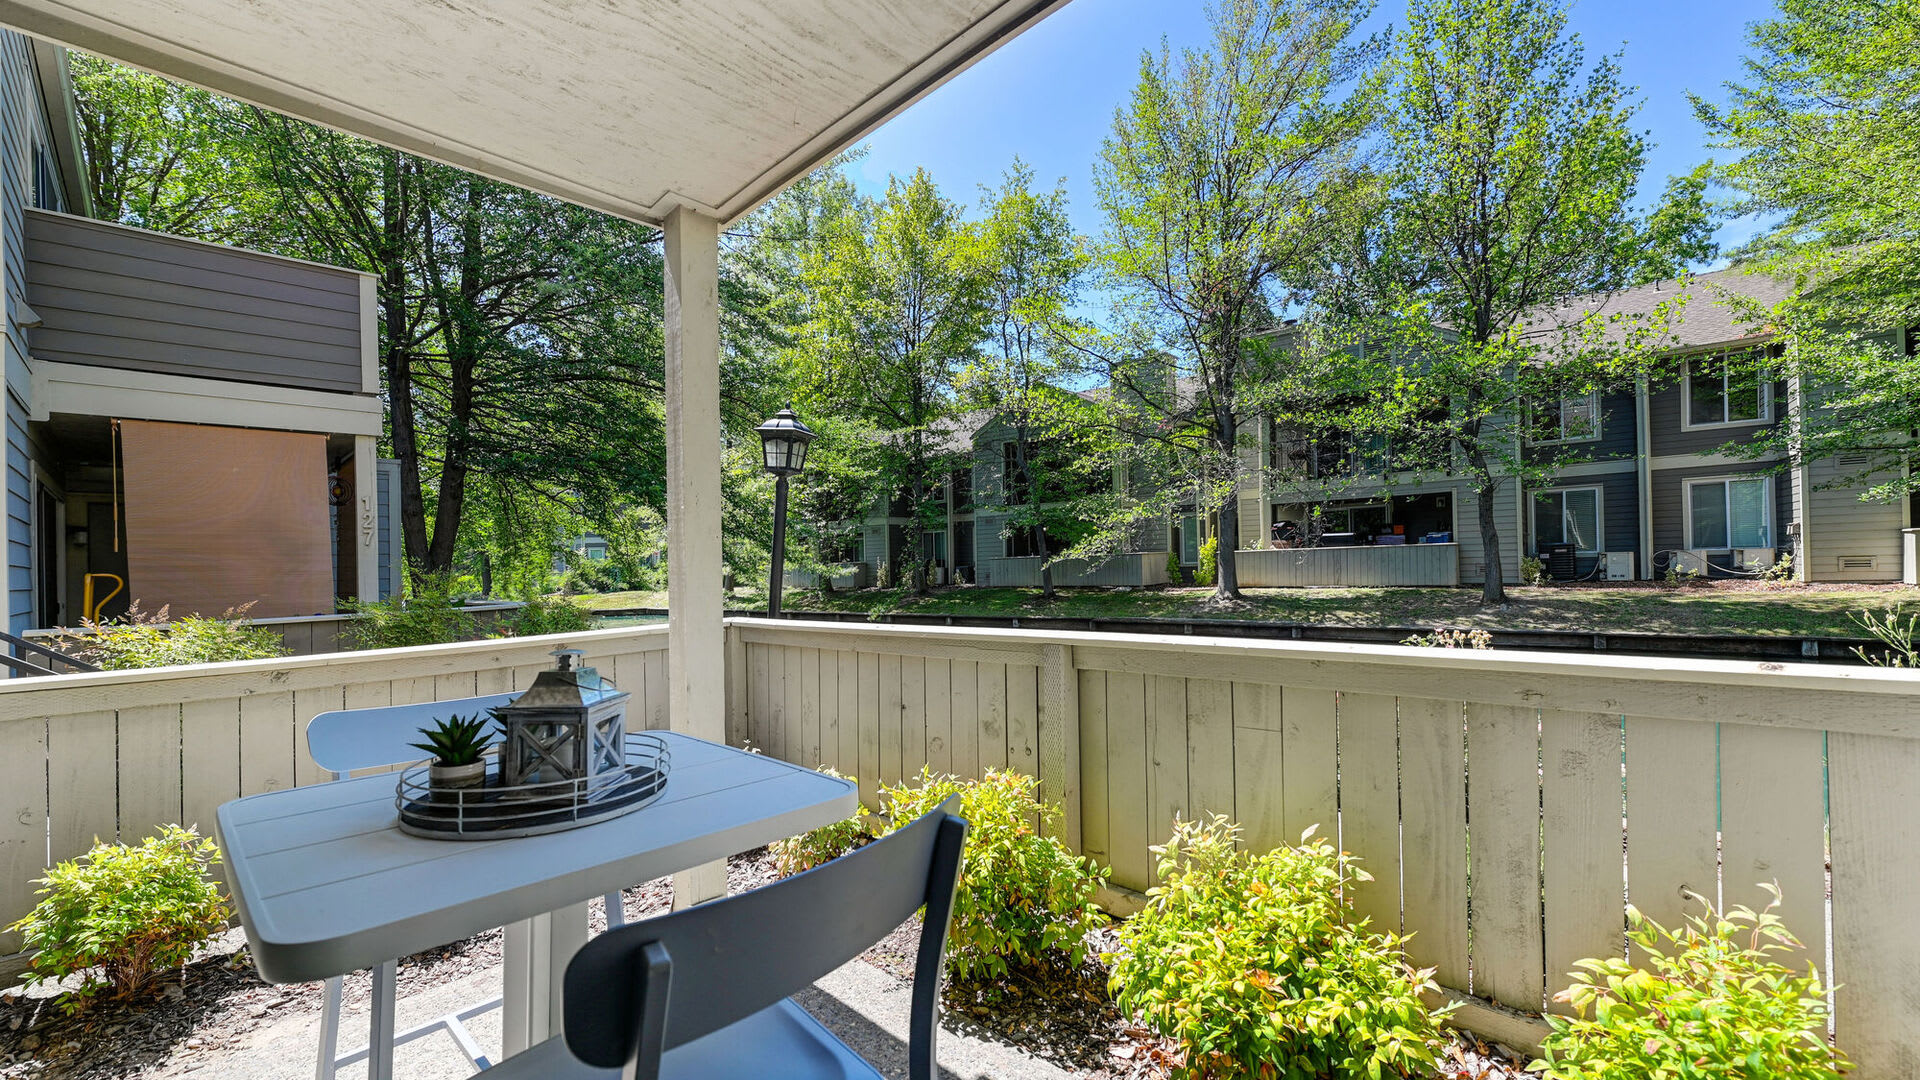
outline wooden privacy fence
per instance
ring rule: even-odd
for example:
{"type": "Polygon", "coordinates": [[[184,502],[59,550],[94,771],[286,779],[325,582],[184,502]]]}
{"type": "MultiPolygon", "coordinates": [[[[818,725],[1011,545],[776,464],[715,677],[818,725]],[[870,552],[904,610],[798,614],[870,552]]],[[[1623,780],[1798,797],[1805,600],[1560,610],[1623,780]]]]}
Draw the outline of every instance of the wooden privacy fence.
{"type": "Polygon", "coordinates": [[[1174,818],[1224,812],[1244,825],[1250,847],[1277,846],[1316,824],[1362,858],[1377,880],[1357,889],[1356,906],[1378,925],[1413,933],[1412,956],[1470,1004],[1462,1021],[1493,1036],[1521,1042],[1539,1031],[1492,1006],[1539,1014],[1581,957],[1623,954],[1626,901],[1669,926],[1681,920],[1684,888],[1728,904],[1763,905],[1759,881],[1778,881],[1787,898],[1782,913],[1812,961],[1838,983],[1837,1034],[1865,1078],[1920,1076],[1920,923],[1911,914],[1920,890],[1920,677],[1869,668],[1439,650],[1316,643],[736,620],[732,622],[729,736],[798,764],[827,764],[858,776],[863,797],[926,766],[967,776],[1000,764],[1040,777],[1044,796],[1065,803],[1064,841],[1113,867],[1115,883],[1140,890],[1153,883],[1148,846],[1164,839],[1174,818]]]}
{"type": "Polygon", "coordinates": [[[1266,587],[1345,586],[1405,586],[1452,587],[1460,584],[1459,544],[1450,543],[1241,550],[1235,552],[1236,571],[1241,585],[1266,587]]]}
{"type": "MultiPolygon", "coordinates": [[[[1499,1007],[1538,1014],[1577,958],[1624,952],[1624,902],[1677,923],[1685,888],[1730,904],[1763,902],[1755,881],[1779,881],[1788,899],[1783,913],[1813,962],[1838,983],[1837,1034],[1866,1079],[1920,1076],[1920,922],[1910,914],[1920,890],[1920,677],[1884,669],[1418,649],[1302,642],[731,620],[726,655],[728,738],[803,765],[828,764],[859,777],[862,799],[926,767],[967,776],[1001,765],[1034,775],[1063,807],[1062,840],[1113,867],[1115,883],[1138,891],[1153,883],[1148,845],[1164,839],[1174,818],[1227,813],[1264,849],[1317,824],[1362,858],[1377,880],[1354,893],[1357,907],[1379,925],[1413,932],[1412,956],[1469,1003],[1461,1021],[1494,1037],[1525,1043],[1538,1029],[1499,1007]]],[[[210,825],[214,806],[236,796],[324,779],[304,750],[303,723],[325,709],[448,699],[523,687],[564,641],[634,693],[633,727],[666,727],[666,628],[657,625],[536,638],[0,682],[0,925],[24,914],[43,868],[102,839],[136,840],[169,821],[210,825]]],[[[18,935],[0,935],[0,976],[18,970],[18,935]]]]}
{"type": "MultiPolygon", "coordinates": [[[[328,780],[306,752],[305,722],[323,711],[451,699],[524,688],[538,671],[553,666],[549,652],[563,643],[586,650],[589,662],[634,694],[627,718],[634,727],[666,728],[666,633],[664,625],[401,649],[0,681],[0,928],[31,910],[36,879],[47,865],[85,852],[96,839],[136,842],[163,824],[182,822],[212,832],[214,808],[233,797],[328,780]]],[[[20,935],[0,932],[0,977],[19,970],[20,935]]]]}

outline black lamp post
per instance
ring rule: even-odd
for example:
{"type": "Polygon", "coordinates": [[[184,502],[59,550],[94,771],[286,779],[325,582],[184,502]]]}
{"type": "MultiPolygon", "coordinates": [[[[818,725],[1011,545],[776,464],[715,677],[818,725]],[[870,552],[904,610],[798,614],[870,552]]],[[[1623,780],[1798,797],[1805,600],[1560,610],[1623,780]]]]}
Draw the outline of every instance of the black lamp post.
{"type": "Polygon", "coordinates": [[[756,428],[763,442],[763,465],[776,479],[776,491],[769,599],[769,612],[772,617],[780,617],[784,567],[784,554],[788,479],[803,472],[807,448],[815,434],[801,422],[790,409],[783,409],[772,418],[756,428]]]}

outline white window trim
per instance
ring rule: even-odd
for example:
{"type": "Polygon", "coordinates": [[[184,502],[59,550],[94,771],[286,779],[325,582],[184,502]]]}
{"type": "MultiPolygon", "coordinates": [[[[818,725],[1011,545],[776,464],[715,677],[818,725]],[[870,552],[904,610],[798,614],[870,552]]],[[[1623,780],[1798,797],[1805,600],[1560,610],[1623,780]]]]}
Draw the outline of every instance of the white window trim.
{"type": "Polygon", "coordinates": [[[1717,552],[1734,550],[1736,546],[1731,544],[1732,532],[1731,505],[1727,505],[1728,515],[1728,546],[1704,548],[1695,545],[1693,534],[1693,490],[1698,485],[1759,480],[1764,486],[1766,510],[1764,519],[1771,546],[1777,546],[1778,538],[1774,536],[1778,510],[1775,500],[1776,491],[1772,476],[1737,473],[1689,478],[1683,481],[1683,520],[1686,549],[1717,552]]]}
{"type": "Polygon", "coordinates": [[[1569,485],[1534,490],[1529,493],[1528,504],[1529,518],[1528,522],[1536,552],[1539,546],[1539,531],[1537,525],[1538,496],[1558,494],[1579,491],[1592,491],[1595,497],[1596,523],[1595,528],[1596,540],[1600,547],[1593,549],[1576,549],[1576,555],[1589,556],[1605,554],[1607,550],[1605,536],[1605,490],[1603,485],[1569,485]]]}
{"type": "Polygon", "coordinates": [[[1537,438],[1532,434],[1536,429],[1531,407],[1527,410],[1527,444],[1538,446],[1579,444],[1597,442],[1601,440],[1604,421],[1600,409],[1600,396],[1597,390],[1583,395],[1560,395],[1560,429],[1562,434],[1560,438],[1548,439],[1537,438]],[[1593,418],[1593,434],[1582,437],[1569,438],[1565,436],[1565,402],[1578,400],[1584,396],[1590,407],[1590,414],[1593,418]]]}
{"type": "MultiPolygon", "coordinates": [[[[1703,423],[1696,423],[1691,420],[1691,369],[1694,361],[1690,359],[1682,365],[1680,385],[1681,389],[1680,416],[1682,430],[1686,431],[1765,426],[1773,422],[1773,384],[1769,370],[1763,367],[1759,370],[1760,417],[1752,420],[1727,420],[1703,423]]],[[[1723,404],[1724,398],[1725,373],[1723,370],[1723,404]]]]}

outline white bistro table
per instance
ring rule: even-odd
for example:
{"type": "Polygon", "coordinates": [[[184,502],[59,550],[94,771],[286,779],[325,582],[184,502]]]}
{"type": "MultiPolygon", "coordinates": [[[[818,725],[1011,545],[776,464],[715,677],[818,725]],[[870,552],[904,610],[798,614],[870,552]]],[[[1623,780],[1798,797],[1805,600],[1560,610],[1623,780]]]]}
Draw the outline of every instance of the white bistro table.
{"type": "MultiPolygon", "coordinates": [[[[218,807],[217,826],[229,888],[260,976],[271,984],[310,981],[356,971],[505,925],[503,1049],[509,1056],[560,1032],[562,975],[573,954],[587,939],[587,900],[849,817],[858,808],[856,788],[845,780],[680,734],[658,732],[668,743],[672,767],[660,800],[625,816],[559,833],[489,841],[434,840],[404,834],[397,826],[394,773],[247,796],[218,807]]],[[[370,1078],[391,1077],[391,1014],[372,1040],[370,1078]]]]}

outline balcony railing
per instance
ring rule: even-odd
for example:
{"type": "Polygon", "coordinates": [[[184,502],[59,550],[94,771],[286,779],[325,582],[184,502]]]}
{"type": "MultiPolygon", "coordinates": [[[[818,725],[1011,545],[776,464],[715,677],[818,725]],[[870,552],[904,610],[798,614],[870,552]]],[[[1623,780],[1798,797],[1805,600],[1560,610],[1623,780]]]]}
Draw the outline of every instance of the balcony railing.
{"type": "MultiPolygon", "coordinates": [[[[1411,956],[1468,1003],[1458,1022],[1513,1045],[1529,1043],[1576,959],[1623,954],[1625,901],[1666,924],[1680,921],[1686,889],[1727,905],[1764,903],[1759,881],[1778,881],[1787,899],[1782,914],[1823,974],[1846,987],[1836,1005],[1839,1043],[1869,1076],[1907,1075],[1920,1067],[1920,1001],[1908,990],[1920,947],[1909,913],[1920,868],[1920,682],[1909,673],[1852,667],[1462,651],[1297,642],[738,620],[728,623],[727,738],[799,764],[833,766],[858,777],[864,801],[925,767],[969,776],[993,766],[1031,773],[1064,808],[1063,841],[1112,867],[1115,885],[1137,893],[1154,883],[1149,845],[1164,839],[1174,818],[1224,812],[1244,825],[1250,847],[1285,844],[1313,825],[1362,858],[1376,881],[1353,886],[1356,906],[1377,925],[1413,933],[1411,956]]],[[[0,687],[0,922],[24,913],[45,860],[76,855],[96,836],[136,839],[163,821],[208,822],[213,806],[236,795],[322,779],[303,751],[301,721],[326,708],[465,696],[523,685],[564,639],[635,694],[634,727],[665,727],[665,629],[650,627],[369,653],[14,680],[0,687]]]]}

